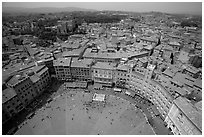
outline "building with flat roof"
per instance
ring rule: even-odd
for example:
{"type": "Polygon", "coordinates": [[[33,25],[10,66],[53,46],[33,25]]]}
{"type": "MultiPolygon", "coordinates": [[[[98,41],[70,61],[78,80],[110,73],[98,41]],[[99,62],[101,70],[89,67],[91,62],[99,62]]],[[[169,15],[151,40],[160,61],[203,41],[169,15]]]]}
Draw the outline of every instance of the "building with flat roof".
{"type": "Polygon", "coordinates": [[[65,58],[72,57],[76,57],[76,58],[80,56],[81,50],[82,49],[75,49],[71,51],[65,51],[62,53],[62,57],[65,58]]]}
{"type": "Polygon", "coordinates": [[[46,54],[48,55],[43,54],[46,56],[42,56],[37,62],[37,65],[41,66],[39,65],[44,65],[48,68],[49,72],[49,73],[54,74],[55,71],[54,70],[53,63],[54,57],[52,53],[50,54],[46,54]]]}
{"type": "Polygon", "coordinates": [[[172,47],[173,47],[173,50],[176,51],[180,51],[181,47],[181,44],[179,42],[175,41],[171,41],[167,44],[172,47]]]}
{"type": "Polygon", "coordinates": [[[62,51],[69,51],[80,48],[80,44],[79,41],[68,41],[70,42],[64,41],[66,42],[60,43],[60,44],[62,48],[62,51]]]}
{"type": "Polygon", "coordinates": [[[198,78],[200,71],[200,70],[188,64],[187,65],[183,65],[183,73],[195,78],[198,78]]]}
{"type": "Polygon", "coordinates": [[[143,87],[141,91],[141,94],[146,98],[155,104],[163,119],[165,118],[169,110],[172,103],[173,98],[171,96],[165,88],[161,84],[156,81],[153,80],[152,77],[154,70],[156,66],[151,64],[148,64],[144,77],[142,85],[143,87]]]}
{"type": "Polygon", "coordinates": [[[70,81],[72,79],[71,74],[70,65],[71,67],[71,57],[66,57],[68,58],[58,58],[58,59],[53,61],[53,65],[55,70],[56,76],[57,79],[60,80],[70,81]]]}
{"type": "Polygon", "coordinates": [[[2,104],[3,116],[2,114],[3,118],[2,116],[3,123],[10,119],[11,117],[15,115],[23,109],[24,107],[22,103],[18,97],[17,94],[14,89],[10,88],[7,88],[3,90],[2,93],[2,104]]]}
{"type": "Polygon", "coordinates": [[[7,82],[8,87],[13,88],[17,94],[19,99],[20,99],[24,106],[27,106],[37,95],[37,93],[29,76],[28,76],[23,73],[18,73],[20,74],[17,74],[11,77],[7,82]]]}
{"type": "Polygon", "coordinates": [[[158,44],[158,39],[157,39],[153,37],[141,37],[140,40],[142,43],[151,44],[155,46],[158,44]]]}
{"type": "Polygon", "coordinates": [[[99,62],[95,63],[92,67],[92,77],[95,83],[96,82],[104,84],[111,85],[112,85],[113,79],[113,75],[115,67],[114,64],[103,62],[99,62]]]}
{"type": "Polygon", "coordinates": [[[167,127],[170,128],[175,135],[201,135],[202,133],[202,111],[198,109],[193,105],[186,99],[182,97],[177,97],[179,98],[175,99],[173,104],[172,105],[167,117],[166,116],[165,122],[167,123],[167,127]]]}
{"type": "Polygon", "coordinates": [[[30,78],[33,83],[33,85],[35,89],[39,96],[44,90],[45,92],[45,90],[51,81],[51,79],[50,75],[48,71],[48,68],[44,65],[42,66],[36,66],[32,68],[28,71],[27,70],[27,74],[30,78]]]}
{"type": "Polygon", "coordinates": [[[130,80],[128,81],[127,82],[129,89],[133,90],[135,92],[138,94],[143,96],[144,95],[142,91],[143,89],[143,85],[144,75],[141,74],[137,72],[133,71],[132,72],[131,74],[130,72],[130,80]]]}
{"type": "Polygon", "coordinates": [[[91,65],[93,64],[93,60],[91,59],[82,59],[72,58],[70,68],[72,80],[87,81],[91,80],[91,65]]]}
{"type": "Polygon", "coordinates": [[[116,67],[115,67],[113,75],[114,75],[113,80],[113,81],[116,85],[116,86],[120,87],[122,86],[126,86],[124,85],[128,80],[129,82],[130,77],[129,72],[130,74],[131,68],[129,66],[122,64],[120,64],[116,67]]]}
{"type": "Polygon", "coordinates": [[[105,62],[119,62],[121,57],[119,53],[112,53],[97,51],[99,52],[93,52],[91,48],[87,48],[84,53],[83,58],[88,59],[95,59],[96,61],[105,62]]]}
{"type": "Polygon", "coordinates": [[[4,117],[5,121],[12,117],[18,113],[25,107],[31,103],[35,98],[35,97],[39,95],[44,91],[48,85],[51,79],[49,74],[48,69],[45,65],[40,65],[42,66],[21,66],[21,69],[18,69],[16,73],[9,76],[4,82],[5,84],[8,88],[4,89],[3,92],[3,100],[2,104],[4,111],[4,117]]]}

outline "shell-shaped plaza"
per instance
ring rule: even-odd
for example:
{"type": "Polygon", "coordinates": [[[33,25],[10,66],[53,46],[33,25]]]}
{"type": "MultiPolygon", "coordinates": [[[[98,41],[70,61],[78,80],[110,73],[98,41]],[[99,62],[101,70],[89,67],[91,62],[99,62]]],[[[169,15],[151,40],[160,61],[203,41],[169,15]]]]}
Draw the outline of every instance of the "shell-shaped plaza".
{"type": "Polygon", "coordinates": [[[153,135],[155,134],[152,128],[148,123],[144,115],[141,110],[135,107],[135,105],[124,99],[111,95],[105,95],[105,102],[93,101],[93,93],[85,93],[82,91],[70,91],[65,92],[59,96],[42,108],[37,111],[36,112],[32,119],[29,119],[22,124],[20,128],[15,134],[18,135],[67,135],[128,135],[153,135]]]}

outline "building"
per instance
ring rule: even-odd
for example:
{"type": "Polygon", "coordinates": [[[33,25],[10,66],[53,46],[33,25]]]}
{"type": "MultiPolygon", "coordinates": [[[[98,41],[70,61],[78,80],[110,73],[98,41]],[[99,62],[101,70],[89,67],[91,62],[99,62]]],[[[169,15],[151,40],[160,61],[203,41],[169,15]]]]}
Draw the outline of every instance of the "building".
{"type": "Polygon", "coordinates": [[[24,107],[22,103],[19,99],[15,91],[13,91],[15,90],[11,88],[7,88],[3,90],[2,93],[2,109],[3,113],[2,118],[4,124],[7,120],[8,120],[13,116],[14,116],[23,109],[24,109],[24,107]]]}
{"type": "Polygon", "coordinates": [[[146,68],[148,64],[148,60],[147,57],[142,57],[144,58],[139,58],[137,62],[137,66],[140,68],[146,68]]]}
{"type": "Polygon", "coordinates": [[[2,40],[2,51],[5,52],[11,51],[15,51],[16,47],[13,40],[12,36],[6,36],[8,37],[3,37],[2,40]]]}
{"type": "Polygon", "coordinates": [[[173,51],[174,51],[173,47],[169,46],[170,45],[167,45],[163,46],[163,47],[161,51],[162,58],[168,63],[171,63],[172,61],[173,51]]]}
{"type": "Polygon", "coordinates": [[[158,39],[151,37],[141,37],[140,40],[140,42],[153,45],[154,46],[156,46],[158,43],[158,39]]]}
{"type": "Polygon", "coordinates": [[[65,58],[71,57],[76,58],[80,56],[81,52],[81,48],[79,49],[75,49],[71,51],[65,51],[62,53],[62,57],[65,58]]]}
{"type": "Polygon", "coordinates": [[[11,75],[6,79],[5,79],[4,83],[3,98],[2,106],[3,108],[3,122],[5,122],[12,117],[18,113],[24,108],[28,105],[34,100],[36,96],[40,95],[45,90],[49,83],[51,79],[48,70],[48,68],[44,65],[40,66],[26,66],[26,68],[22,67],[21,68],[16,74],[11,75]]]}
{"type": "Polygon", "coordinates": [[[182,48],[180,43],[176,41],[171,41],[167,44],[172,47],[174,51],[180,51],[181,47],[182,48]]]}
{"type": "Polygon", "coordinates": [[[17,94],[17,95],[19,99],[23,104],[25,106],[27,106],[37,95],[37,93],[29,76],[25,75],[22,71],[21,73],[19,73],[11,77],[7,82],[8,87],[13,88],[17,94]]]}
{"type": "Polygon", "coordinates": [[[160,117],[164,120],[168,113],[172,104],[173,99],[171,95],[161,84],[155,81],[151,80],[148,87],[146,87],[149,92],[148,94],[147,92],[147,99],[149,99],[155,106],[156,104],[156,106],[162,117],[160,117]]]}
{"type": "Polygon", "coordinates": [[[159,111],[163,119],[165,118],[168,113],[169,110],[172,103],[173,98],[171,96],[168,92],[161,84],[157,82],[152,79],[153,72],[156,66],[151,64],[148,64],[145,76],[144,75],[143,86],[142,93],[144,97],[148,99],[157,106],[157,108],[159,111]]]}
{"type": "Polygon", "coordinates": [[[75,27],[75,21],[71,20],[67,21],[58,21],[57,32],[59,34],[68,34],[68,33],[73,31],[75,27]]]}
{"type": "Polygon", "coordinates": [[[134,91],[139,95],[143,96],[144,95],[142,91],[143,87],[143,85],[144,75],[141,74],[133,70],[131,74],[130,80],[127,82],[130,89],[134,91]]]}
{"type": "Polygon", "coordinates": [[[100,62],[108,62],[112,63],[119,62],[121,58],[121,55],[120,54],[116,52],[117,53],[111,53],[98,51],[98,50],[97,48],[97,52],[95,48],[90,49],[92,48],[87,48],[84,53],[83,56],[83,58],[88,59],[93,59],[100,62]]]}
{"type": "Polygon", "coordinates": [[[193,89],[195,89],[191,92],[190,97],[194,99],[193,100],[197,102],[202,100],[202,80],[199,78],[197,79],[193,82],[193,89]]]}
{"type": "Polygon", "coordinates": [[[79,40],[75,41],[73,40],[68,41],[70,42],[66,41],[62,43],[60,43],[61,47],[62,47],[62,51],[72,51],[72,50],[80,48],[81,45],[80,44],[79,40]]]}
{"type": "Polygon", "coordinates": [[[58,58],[58,59],[53,61],[53,65],[55,70],[56,76],[57,79],[60,80],[70,81],[72,79],[71,74],[70,65],[71,67],[71,57],[67,57],[69,58],[58,58]]]}
{"type": "Polygon", "coordinates": [[[94,82],[99,83],[100,83],[111,86],[113,82],[113,79],[114,75],[113,77],[114,69],[114,64],[103,62],[99,62],[95,63],[92,67],[92,77],[94,81],[94,82]]]}
{"type": "Polygon", "coordinates": [[[183,66],[183,72],[182,73],[186,74],[194,78],[198,78],[200,71],[200,70],[190,65],[187,65],[183,66]]]}
{"type": "Polygon", "coordinates": [[[55,71],[54,70],[53,62],[54,58],[52,53],[47,54],[43,53],[44,55],[41,57],[36,60],[38,60],[36,64],[39,66],[41,65],[45,65],[48,69],[50,74],[54,74],[55,71]]]}
{"type": "Polygon", "coordinates": [[[30,69],[27,73],[33,83],[33,85],[35,89],[39,96],[44,90],[45,92],[45,90],[49,84],[51,80],[51,78],[49,74],[48,69],[45,65],[41,66],[36,66],[30,69]]]}
{"type": "Polygon", "coordinates": [[[180,97],[176,99],[175,98],[174,102],[171,107],[167,117],[165,119],[166,124],[167,122],[167,127],[171,129],[174,135],[201,135],[202,133],[202,112],[194,106],[186,99],[182,97],[180,97]]]}
{"type": "Polygon", "coordinates": [[[91,79],[91,65],[93,64],[93,60],[91,59],[84,59],[72,58],[71,62],[71,66],[70,70],[71,72],[71,76],[72,80],[86,81],[90,81],[91,79]]]}
{"type": "Polygon", "coordinates": [[[130,74],[131,68],[126,65],[119,64],[116,68],[115,66],[113,77],[114,75],[113,80],[114,84],[115,83],[117,87],[125,87],[127,81],[128,82],[130,79],[130,74]]]}

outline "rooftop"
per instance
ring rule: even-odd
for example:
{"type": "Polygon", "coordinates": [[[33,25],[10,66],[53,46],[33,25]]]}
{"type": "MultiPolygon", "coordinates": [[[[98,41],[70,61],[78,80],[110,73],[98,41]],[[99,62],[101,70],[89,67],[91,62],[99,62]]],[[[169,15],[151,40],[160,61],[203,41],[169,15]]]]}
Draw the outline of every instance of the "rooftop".
{"type": "Polygon", "coordinates": [[[190,65],[186,65],[184,66],[185,70],[186,70],[194,74],[198,73],[199,71],[200,70],[190,65]]]}
{"type": "Polygon", "coordinates": [[[197,78],[194,82],[194,85],[202,89],[202,80],[198,78],[198,80],[197,78]]]}
{"type": "Polygon", "coordinates": [[[114,65],[116,64],[104,62],[98,62],[91,67],[95,68],[104,69],[108,69],[113,70],[114,69],[114,65]]]}
{"type": "Polygon", "coordinates": [[[81,51],[81,49],[74,49],[76,50],[68,51],[64,51],[62,54],[63,57],[78,57],[80,55],[81,51]]]}
{"type": "Polygon", "coordinates": [[[196,108],[200,110],[201,112],[202,110],[202,100],[196,103],[195,104],[196,108]]]}
{"type": "Polygon", "coordinates": [[[173,47],[172,47],[168,45],[164,45],[163,48],[163,50],[173,51],[173,47]]]}
{"type": "Polygon", "coordinates": [[[160,50],[165,46],[162,44],[159,45],[154,48],[155,49],[160,50]]]}
{"type": "Polygon", "coordinates": [[[153,71],[156,66],[151,64],[148,64],[147,68],[153,71]]]}
{"type": "Polygon", "coordinates": [[[140,38],[141,40],[148,41],[156,43],[157,41],[155,38],[151,37],[144,37],[140,38]]]}
{"type": "Polygon", "coordinates": [[[68,58],[58,58],[58,59],[53,61],[53,66],[70,66],[71,64],[70,65],[71,57],[66,57],[68,58]]]}
{"type": "Polygon", "coordinates": [[[144,63],[148,62],[148,61],[147,57],[142,57],[144,58],[139,58],[140,61],[144,63]]]}
{"type": "Polygon", "coordinates": [[[36,72],[38,76],[39,76],[43,75],[47,70],[48,72],[48,68],[47,67],[43,67],[43,68],[36,72]]]}
{"type": "Polygon", "coordinates": [[[146,45],[148,46],[144,46],[143,49],[149,50],[153,49],[153,46],[151,45],[146,45]]]}
{"type": "Polygon", "coordinates": [[[42,59],[47,60],[53,58],[53,57],[52,53],[48,52],[46,52],[42,51],[44,52],[39,52],[39,54],[36,54],[35,57],[37,60],[44,60],[42,59]]]}
{"type": "Polygon", "coordinates": [[[27,78],[28,77],[23,74],[17,74],[13,76],[7,83],[13,86],[14,85],[18,83],[22,80],[23,80],[27,78]]]}
{"type": "Polygon", "coordinates": [[[182,46],[176,41],[171,41],[170,40],[169,45],[178,46],[182,46]]]}
{"type": "Polygon", "coordinates": [[[171,89],[172,87],[175,91],[176,92],[180,94],[182,96],[184,96],[188,94],[188,92],[184,89],[186,88],[181,88],[177,87],[173,86],[175,87],[172,86],[171,89]]]}
{"type": "Polygon", "coordinates": [[[9,88],[8,88],[2,91],[2,103],[6,103],[8,101],[12,98],[16,96],[17,95],[15,91],[13,90],[15,89],[9,88]]]}
{"type": "Polygon", "coordinates": [[[178,107],[192,122],[201,132],[202,130],[202,112],[199,110],[189,102],[188,101],[188,100],[182,97],[179,97],[175,99],[174,102],[178,107]]]}
{"type": "Polygon", "coordinates": [[[61,47],[64,48],[74,49],[78,49],[80,46],[79,41],[75,42],[71,41],[72,42],[65,42],[61,43],[61,47]]]}
{"type": "Polygon", "coordinates": [[[35,83],[41,79],[36,75],[32,75],[34,76],[30,76],[31,81],[34,83],[35,83]]]}
{"type": "Polygon", "coordinates": [[[93,60],[91,59],[86,59],[78,60],[78,58],[72,58],[71,67],[84,67],[82,68],[86,67],[84,68],[90,67],[91,63],[92,65],[93,60]]]}
{"type": "Polygon", "coordinates": [[[2,73],[3,75],[6,74],[10,74],[16,72],[25,70],[30,68],[36,65],[32,62],[33,63],[26,64],[18,63],[14,64],[10,64],[3,68],[5,69],[2,69],[2,73]]]}
{"type": "Polygon", "coordinates": [[[184,63],[188,61],[189,59],[188,54],[190,54],[184,51],[180,51],[180,53],[178,57],[178,59],[184,63]]]}
{"type": "Polygon", "coordinates": [[[33,71],[37,73],[46,67],[45,65],[40,65],[42,66],[35,66],[32,68],[30,69],[33,71]]]}
{"type": "Polygon", "coordinates": [[[175,74],[171,71],[169,71],[171,70],[167,68],[163,73],[164,74],[172,78],[174,75],[175,74]]]}
{"type": "Polygon", "coordinates": [[[178,73],[180,72],[176,73],[172,80],[177,82],[181,84],[181,85],[185,84],[186,85],[193,86],[193,82],[188,79],[187,80],[187,75],[182,73],[178,73]]]}
{"type": "Polygon", "coordinates": [[[121,56],[118,52],[114,53],[110,53],[104,52],[103,53],[101,52],[95,53],[90,51],[93,49],[87,48],[85,52],[84,53],[83,57],[88,58],[105,58],[103,59],[108,58],[117,59],[121,58],[121,56]]]}
{"type": "Polygon", "coordinates": [[[128,71],[128,67],[125,65],[119,64],[116,69],[119,70],[121,70],[128,71]]]}

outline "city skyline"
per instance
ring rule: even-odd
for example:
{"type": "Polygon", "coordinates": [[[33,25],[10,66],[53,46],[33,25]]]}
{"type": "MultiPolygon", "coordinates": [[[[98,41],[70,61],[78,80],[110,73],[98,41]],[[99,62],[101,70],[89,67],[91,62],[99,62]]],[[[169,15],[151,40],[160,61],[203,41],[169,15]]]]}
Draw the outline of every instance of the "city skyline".
{"type": "Polygon", "coordinates": [[[41,3],[3,3],[2,10],[2,135],[9,135],[130,135],[202,135],[202,15],[195,15],[199,10],[199,3],[168,3],[140,3],[144,6],[137,3],[56,3],[41,3]],[[182,9],[185,13],[166,13],[171,8],[175,10],[182,9]],[[134,4],[140,7],[140,12],[128,12],[137,8],[134,4]],[[150,10],[145,12],[142,8],[150,10]],[[109,4],[107,8],[103,6],[109,4]]]}
{"type": "Polygon", "coordinates": [[[172,13],[191,14],[195,14],[202,15],[202,3],[200,2],[3,2],[2,5],[3,7],[7,7],[20,8],[18,7],[25,8],[37,8],[52,7],[59,8],[72,7],[88,9],[99,10],[99,11],[104,10],[124,11],[143,12],[149,12],[154,11],[159,12],[172,13]]]}

